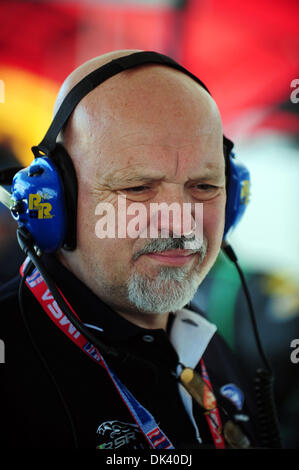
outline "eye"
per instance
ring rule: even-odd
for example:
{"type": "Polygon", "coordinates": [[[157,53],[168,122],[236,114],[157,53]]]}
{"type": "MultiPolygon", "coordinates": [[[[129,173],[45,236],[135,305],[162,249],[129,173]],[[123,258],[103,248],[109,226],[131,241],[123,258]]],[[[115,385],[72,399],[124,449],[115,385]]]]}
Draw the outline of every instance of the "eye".
{"type": "Polygon", "coordinates": [[[126,196],[128,200],[135,201],[144,202],[152,198],[155,192],[151,186],[142,185],[129,188],[124,188],[118,192],[126,196]]]}
{"type": "Polygon", "coordinates": [[[207,191],[211,191],[219,188],[216,188],[218,187],[208,184],[199,184],[195,186],[195,188],[200,190],[207,191]]]}
{"type": "Polygon", "coordinates": [[[212,199],[218,195],[221,189],[217,186],[212,185],[208,184],[200,183],[192,187],[194,196],[198,199],[203,200],[208,200],[212,199]]]}
{"type": "Polygon", "coordinates": [[[133,187],[131,188],[127,188],[122,191],[124,191],[137,193],[150,189],[148,186],[142,185],[140,186],[133,187]]]}

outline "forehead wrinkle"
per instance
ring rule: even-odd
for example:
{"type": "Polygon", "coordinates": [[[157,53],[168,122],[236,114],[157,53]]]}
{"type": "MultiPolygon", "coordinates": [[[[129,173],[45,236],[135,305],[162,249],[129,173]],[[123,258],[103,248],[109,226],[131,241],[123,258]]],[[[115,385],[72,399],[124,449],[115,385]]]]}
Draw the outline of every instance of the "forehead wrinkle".
{"type": "MultiPolygon", "coordinates": [[[[193,145],[189,142],[179,146],[166,144],[162,145],[153,142],[149,143],[131,143],[130,145],[120,146],[118,141],[117,154],[122,154],[123,158],[119,160],[115,153],[115,149],[110,149],[110,156],[108,165],[108,158],[104,166],[97,166],[96,174],[97,180],[108,184],[112,183],[114,184],[131,183],[135,181],[154,181],[166,179],[169,175],[169,169],[175,180],[179,176],[179,172],[188,173],[187,169],[189,159],[188,155],[184,156],[184,149],[193,145]],[[153,167],[151,163],[150,154],[141,152],[140,154],[133,151],[137,147],[145,147],[152,148],[157,147],[161,149],[171,148],[172,159],[168,159],[169,155],[165,154],[166,157],[164,166],[164,152],[153,167]],[[127,152],[126,149],[132,149],[133,152],[127,152]],[[118,168],[122,162],[124,166],[118,168]],[[165,165],[169,167],[167,173],[165,165]]],[[[199,150],[198,157],[198,169],[205,172],[209,172],[210,167],[213,171],[216,167],[220,172],[224,171],[224,157],[220,164],[219,159],[218,149],[214,150],[210,149],[208,153],[210,154],[208,162],[206,157],[202,160],[199,150]]],[[[124,139],[131,134],[124,134],[124,139]]],[[[205,153],[207,158],[207,150],[205,153]]]]}
{"type": "Polygon", "coordinates": [[[141,172],[135,172],[131,173],[131,166],[130,168],[120,169],[115,171],[111,171],[105,175],[105,182],[111,184],[120,184],[127,183],[129,184],[133,182],[141,181],[145,182],[158,181],[162,181],[167,177],[164,175],[161,176],[157,175],[149,175],[149,170],[145,169],[141,172]]]}
{"type": "MultiPolygon", "coordinates": [[[[128,132],[123,135],[118,135],[117,141],[111,147],[110,135],[103,136],[103,143],[107,139],[111,152],[115,146],[117,151],[125,152],[130,149],[142,148],[150,148],[171,149],[177,151],[181,151],[189,148],[190,147],[200,147],[206,143],[206,139],[213,137],[213,131],[194,130],[194,132],[184,136],[184,139],[176,133],[166,132],[157,132],[155,128],[146,127],[139,131],[133,132],[128,132]]],[[[137,126],[135,122],[133,126],[137,126]]]]}

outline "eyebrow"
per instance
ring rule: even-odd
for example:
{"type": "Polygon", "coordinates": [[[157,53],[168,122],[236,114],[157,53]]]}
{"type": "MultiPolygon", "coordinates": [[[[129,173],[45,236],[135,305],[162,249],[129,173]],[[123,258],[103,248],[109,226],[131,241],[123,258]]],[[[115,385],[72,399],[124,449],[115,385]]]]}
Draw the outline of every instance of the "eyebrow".
{"type": "MultiPolygon", "coordinates": [[[[160,176],[152,176],[140,174],[136,174],[134,175],[130,175],[122,177],[115,179],[111,179],[109,183],[113,186],[124,185],[129,185],[139,183],[145,183],[162,182],[167,178],[166,175],[160,176]]],[[[217,171],[218,172],[211,172],[210,174],[196,177],[197,178],[188,178],[187,183],[205,182],[212,180],[217,179],[217,181],[225,177],[225,173],[221,174],[217,171]]]]}
{"type": "Polygon", "coordinates": [[[125,177],[117,179],[116,182],[122,184],[129,184],[139,182],[148,182],[146,183],[163,181],[166,177],[167,176],[159,176],[161,177],[145,175],[141,174],[136,174],[138,175],[132,175],[125,177]]]}
{"type": "Polygon", "coordinates": [[[212,173],[209,175],[196,178],[188,178],[188,183],[205,182],[207,182],[213,180],[222,180],[223,177],[225,180],[225,173],[221,174],[217,172],[218,173],[212,173]]]}
{"type": "Polygon", "coordinates": [[[156,181],[161,181],[167,177],[164,175],[160,176],[154,175],[149,175],[147,170],[146,174],[140,171],[141,172],[128,173],[130,172],[123,169],[119,170],[110,171],[105,177],[105,183],[113,186],[126,184],[130,184],[138,182],[148,182],[148,183],[156,181]]]}

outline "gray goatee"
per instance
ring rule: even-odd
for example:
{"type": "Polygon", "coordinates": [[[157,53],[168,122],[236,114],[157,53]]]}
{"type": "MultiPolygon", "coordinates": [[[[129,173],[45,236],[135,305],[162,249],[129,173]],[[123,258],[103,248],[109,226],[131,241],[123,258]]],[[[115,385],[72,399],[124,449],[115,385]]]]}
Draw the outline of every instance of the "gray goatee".
{"type": "Polygon", "coordinates": [[[177,249],[188,249],[193,251],[199,253],[199,262],[192,269],[190,266],[176,267],[161,266],[158,275],[154,278],[150,278],[145,274],[133,273],[128,281],[127,287],[129,300],[143,313],[156,314],[162,314],[167,312],[179,310],[192,300],[199,286],[199,273],[201,264],[205,257],[207,249],[207,245],[204,241],[196,239],[195,237],[191,240],[185,237],[178,238],[156,239],[151,242],[134,256],[134,261],[143,254],[150,253],[158,253],[162,251],[177,249]]]}

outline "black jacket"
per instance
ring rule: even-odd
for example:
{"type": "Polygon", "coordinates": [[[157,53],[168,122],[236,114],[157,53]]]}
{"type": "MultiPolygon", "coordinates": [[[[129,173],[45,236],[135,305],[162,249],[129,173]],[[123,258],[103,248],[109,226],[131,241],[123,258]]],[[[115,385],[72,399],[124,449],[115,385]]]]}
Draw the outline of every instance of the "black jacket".
{"type": "MultiPolygon", "coordinates": [[[[105,371],[78,348],[52,323],[26,286],[24,288],[23,303],[25,315],[25,323],[20,311],[18,300],[18,288],[20,281],[19,275],[0,289],[0,338],[5,343],[5,363],[0,365],[0,399],[1,429],[0,444],[5,448],[70,448],[76,446],[80,448],[148,449],[149,446],[105,371]]],[[[168,371],[176,369],[178,356],[168,337],[174,315],[170,315],[168,331],[143,329],[120,317],[97,297],[71,273],[52,257],[48,256],[45,260],[48,270],[82,321],[103,328],[104,332],[91,331],[108,344],[148,361],[152,364],[150,368],[140,362],[128,361],[120,365],[120,360],[109,360],[109,365],[141,404],[150,411],[176,449],[214,448],[214,444],[203,412],[197,404],[193,402],[193,414],[202,443],[196,438],[196,430],[183,405],[176,380],[168,371]]],[[[211,339],[203,356],[219,405],[222,423],[226,422],[228,418],[222,410],[222,405],[230,416],[239,416],[240,423],[254,448],[259,446],[258,432],[254,422],[256,411],[247,380],[240,371],[235,358],[220,336],[216,333],[211,339]],[[234,384],[245,398],[243,406],[236,407],[236,402],[223,396],[219,390],[226,384],[234,384]]]]}

